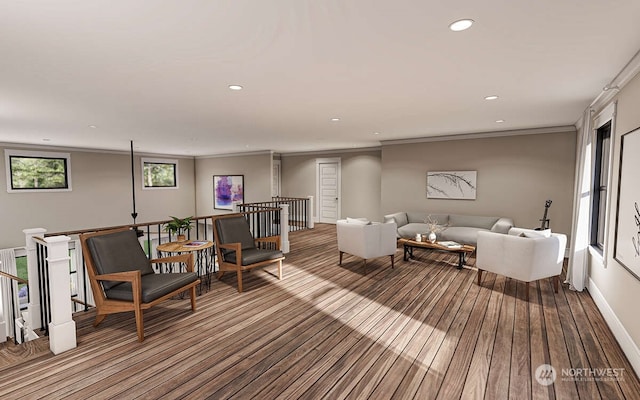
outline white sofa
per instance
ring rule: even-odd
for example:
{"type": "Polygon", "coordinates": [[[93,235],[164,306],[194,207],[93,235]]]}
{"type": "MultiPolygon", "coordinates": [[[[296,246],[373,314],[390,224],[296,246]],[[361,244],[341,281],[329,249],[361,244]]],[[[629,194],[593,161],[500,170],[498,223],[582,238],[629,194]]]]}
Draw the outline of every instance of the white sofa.
{"type": "Polygon", "coordinates": [[[528,283],[544,278],[553,277],[554,291],[558,292],[558,281],[562,269],[567,238],[564,234],[553,233],[549,230],[540,231],[518,228],[511,228],[507,235],[491,232],[478,232],[478,245],[476,253],[476,266],[478,270],[478,285],[480,285],[483,270],[513,278],[527,283],[526,298],[528,302],[528,283]]]}
{"type": "Polygon", "coordinates": [[[437,222],[441,225],[448,226],[445,230],[437,234],[437,241],[453,241],[464,244],[476,245],[478,232],[483,231],[490,231],[506,234],[513,225],[513,219],[505,217],[498,217],[476,216],[452,214],[432,214],[425,212],[399,212],[383,216],[385,222],[395,222],[398,227],[397,237],[410,239],[415,238],[416,234],[429,234],[428,227],[425,221],[429,217],[437,222]]]}
{"type": "Polygon", "coordinates": [[[339,258],[339,264],[342,265],[343,254],[347,253],[364,259],[363,267],[366,274],[366,261],[373,258],[385,256],[390,256],[392,268],[394,267],[394,257],[397,247],[397,240],[396,235],[397,227],[395,223],[387,223],[371,222],[364,219],[356,219],[348,218],[343,220],[338,220],[336,224],[338,248],[340,253],[339,258]]]}

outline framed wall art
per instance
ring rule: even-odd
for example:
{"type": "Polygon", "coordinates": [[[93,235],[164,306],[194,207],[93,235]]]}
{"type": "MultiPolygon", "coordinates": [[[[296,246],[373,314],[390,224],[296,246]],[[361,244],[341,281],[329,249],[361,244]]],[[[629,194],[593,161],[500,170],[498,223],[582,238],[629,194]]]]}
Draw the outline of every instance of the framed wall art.
{"type": "Polygon", "coordinates": [[[638,185],[638,171],[640,171],[640,135],[640,128],[638,128],[621,136],[621,141],[617,208],[614,253],[614,259],[622,265],[638,279],[640,279],[640,185],[638,185]]]}
{"type": "Polygon", "coordinates": [[[233,211],[233,203],[237,202],[240,203],[244,203],[244,175],[214,175],[213,178],[214,204],[214,209],[227,210],[233,211]]]}
{"type": "Polygon", "coordinates": [[[476,199],[476,193],[477,171],[433,171],[427,173],[427,198],[436,199],[459,199],[472,200],[476,199]]]}

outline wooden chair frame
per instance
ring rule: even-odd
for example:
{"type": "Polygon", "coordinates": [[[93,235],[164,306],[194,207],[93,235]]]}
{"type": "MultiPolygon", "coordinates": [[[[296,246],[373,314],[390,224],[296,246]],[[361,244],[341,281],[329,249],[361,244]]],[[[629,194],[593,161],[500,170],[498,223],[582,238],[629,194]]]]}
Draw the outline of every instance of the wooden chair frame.
{"type": "MultiPolygon", "coordinates": [[[[148,303],[142,303],[141,271],[137,270],[98,275],[87,242],[89,238],[106,234],[129,230],[129,228],[119,228],[110,230],[88,233],[80,235],[82,249],[97,312],[96,319],[93,325],[96,327],[110,314],[133,311],[135,315],[137,333],[139,342],[144,341],[144,334],[143,311],[161,302],[186,291],[190,290],[191,307],[192,311],[196,311],[196,292],[195,287],[201,283],[199,279],[148,303]],[[107,298],[100,281],[110,281],[131,282],[133,293],[133,301],[117,300],[107,298]]],[[[187,272],[194,272],[194,255],[190,253],[160,258],[150,259],[150,263],[167,263],[178,262],[185,263],[187,272]]]]}
{"type": "MultiPolygon", "coordinates": [[[[251,270],[251,269],[274,263],[278,263],[278,279],[282,280],[282,262],[285,258],[284,256],[279,258],[267,260],[247,265],[242,265],[242,249],[240,243],[220,243],[219,235],[217,231],[216,221],[220,219],[240,216],[238,214],[231,214],[212,218],[217,261],[218,261],[218,271],[217,276],[220,280],[225,272],[236,272],[238,288],[238,292],[242,293],[243,289],[242,280],[242,275],[243,271],[251,270]],[[232,250],[236,252],[236,262],[232,263],[224,260],[223,249],[232,250]]],[[[269,243],[274,243],[279,251],[281,248],[281,239],[280,235],[275,235],[266,237],[254,239],[256,247],[269,243]]]]}

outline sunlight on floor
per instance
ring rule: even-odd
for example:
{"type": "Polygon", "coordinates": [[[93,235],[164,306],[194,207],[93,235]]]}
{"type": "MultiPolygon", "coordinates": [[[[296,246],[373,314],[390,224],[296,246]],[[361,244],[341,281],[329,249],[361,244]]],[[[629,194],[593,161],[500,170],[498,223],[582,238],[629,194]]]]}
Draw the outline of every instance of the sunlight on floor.
{"type": "MultiPolygon", "coordinates": [[[[413,362],[418,363],[417,367],[424,371],[429,369],[432,359],[424,360],[416,360],[422,349],[409,350],[405,347],[415,333],[419,332],[425,335],[423,340],[426,344],[428,338],[432,335],[444,338],[446,333],[435,328],[386,306],[377,304],[380,309],[376,309],[373,315],[364,322],[357,323],[354,319],[355,314],[348,312],[339,312],[335,314],[329,313],[330,316],[374,342],[376,346],[381,346],[413,362]],[[385,317],[393,321],[388,329],[379,332],[375,328],[376,322],[385,317]],[[412,335],[397,336],[404,326],[413,322],[418,322],[411,331],[412,335]]],[[[327,305],[317,306],[327,301],[338,292],[344,292],[341,297],[346,296],[351,298],[350,302],[354,304],[362,301],[372,303],[376,301],[335,284],[331,281],[309,273],[304,269],[291,264],[287,264],[287,270],[295,269],[297,274],[323,283],[321,289],[316,289],[307,297],[302,297],[287,288],[286,279],[281,280],[275,280],[275,284],[285,291],[303,301],[311,303],[326,313],[327,305]]],[[[431,351],[423,351],[422,359],[432,353],[431,351]]],[[[361,277],[361,275],[353,273],[355,278],[361,277]]]]}

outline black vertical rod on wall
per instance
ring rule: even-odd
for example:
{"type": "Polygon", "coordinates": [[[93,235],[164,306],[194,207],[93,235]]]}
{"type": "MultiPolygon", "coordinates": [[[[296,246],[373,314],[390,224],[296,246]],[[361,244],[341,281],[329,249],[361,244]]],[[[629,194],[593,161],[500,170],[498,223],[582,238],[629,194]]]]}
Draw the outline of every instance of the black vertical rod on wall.
{"type": "Polygon", "coordinates": [[[131,175],[132,191],[132,195],[133,211],[131,215],[133,219],[133,224],[137,223],[136,222],[137,215],[136,208],[135,187],[134,164],[133,141],[132,139],[130,142],[130,147],[131,169],[131,175]]]}

